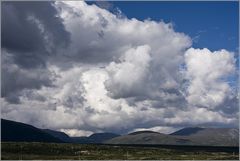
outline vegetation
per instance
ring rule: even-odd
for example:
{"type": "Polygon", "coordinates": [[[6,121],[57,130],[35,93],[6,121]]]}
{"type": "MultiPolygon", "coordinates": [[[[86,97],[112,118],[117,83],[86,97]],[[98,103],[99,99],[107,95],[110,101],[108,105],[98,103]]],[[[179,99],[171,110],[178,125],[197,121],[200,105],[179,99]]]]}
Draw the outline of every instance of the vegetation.
{"type": "Polygon", "coordinates": [[[171,149],[159,147],[140,147],[105,145],[81,144],[57,143],[46,143],[8,142],[1,142],[1,159],[4,160],[52,160],[56,159],[83,160],[106,160],[110,159],[115,160],[161,160],[159,159],[168,160],[194,160],[192,159],[201,160],[239,160],[239,152],[224,151],[226,152],[215,152],[200,150],[190,151],[183,148],[175,149],[171,149]]]}

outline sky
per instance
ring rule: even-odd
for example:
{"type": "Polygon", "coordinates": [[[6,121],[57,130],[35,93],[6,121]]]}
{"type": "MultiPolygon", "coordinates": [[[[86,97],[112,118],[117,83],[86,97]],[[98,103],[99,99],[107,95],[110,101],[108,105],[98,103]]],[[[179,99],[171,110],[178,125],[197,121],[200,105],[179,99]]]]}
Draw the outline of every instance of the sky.
{"type": "Polygon", "coordinates": [[[156,21],[162,20],[165,22],[174,22],[174,29],[179,32],[183,32],[189,35],[193,38],[195,38],[195,41],[193,41],[193,47],[198,48],[202,48],[206,47],[211,50],[226,49],[232,51],[237,51],[238,43],[238,22],[239,18],[238,11],[238,2],[236,1],[227,2],[227,1],[216,2],[212,1],[208,1],[186,2],[188,1],[178,2],[170,1],[160,2],[160,3],[156,1],[151,3],[140,1],[136,2],[132,1],[128,2],[119,1],[117,2],[113,2],[113,5],[117,7],[129,18],[136,18],[142,20],[149,18],[156,21]]]}
{"type": "Polygon", "coordinates": [[[239,112],[238,107],[238,101],[239,97],[237,88],[238,68],[238,2],[114,2],[53,1],[49,2],[2,2],[2,16],[1,69],[2,73],[1,82],[1,108],[2,118],[18,121],[30,124],[40,128],[47,128],[62,131],[72,136],[78,136],[89,135],[96,132],[111,132],[123,134],[139,130],[152,130],[164,133],[169,133],[181,128],[190,126],[213,127],[238,127],[239,112]]]}

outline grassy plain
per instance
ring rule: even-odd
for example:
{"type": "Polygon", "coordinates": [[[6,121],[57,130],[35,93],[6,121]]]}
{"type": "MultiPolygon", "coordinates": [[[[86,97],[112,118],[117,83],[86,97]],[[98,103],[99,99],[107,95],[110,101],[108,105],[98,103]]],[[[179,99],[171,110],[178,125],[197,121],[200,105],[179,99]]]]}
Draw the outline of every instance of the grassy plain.
{"type": "Polygon", "coordinates": [[[187,150],[183,148],[176,149],[172,149],[159,147],[145,147],[123,146],[104,145],[82,144],[56,143],[42,143],[10,142],[1,142],[1,159],[4,160],[194,160],[239,160],[239,152],[223,151],[216,152],[205,150],[187,150]]]}

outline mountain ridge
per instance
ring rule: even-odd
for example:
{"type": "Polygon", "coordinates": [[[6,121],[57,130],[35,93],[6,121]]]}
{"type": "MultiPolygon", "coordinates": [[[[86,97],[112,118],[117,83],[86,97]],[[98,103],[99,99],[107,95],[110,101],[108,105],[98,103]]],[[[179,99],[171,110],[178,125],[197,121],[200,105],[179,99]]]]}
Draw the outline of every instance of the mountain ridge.
{"type": "Polygon", "coordinates": [[[204,146],[239,146],[239,129],[233,128],[210,128],[190,127],[184,128],[174,132],[170,134],[165,134],[153,131],[137,131],[124,135],[120,135],[113,133],[108,132],[104,133],[95,133],[87,137],[86,136],[76,137],[71,137],[64,133],[65,132],[56,131],[49,129],[40,129],[30,125],[18,122],[2,119],[1,120],[1,128],[2,134],[1,141],[16,141],[39,142],[52,142],[71,143],[94,144],[138,144],[169,145],[197,145],[204,146]]]}
{"type": "Polygon", "coordinates": [[[145,133],[143,132],[138,132],[137,134],[133,135],[125,135],[108,140],[104,143],[111,144],[139,144],[172,145],[186,145],[207,146],[239,146],[239,129],[233,128],[199,128],[193,127],[195,128],[184,128],[175,132],[170,134],[154,133],[155,132],[151,133],[149,131],[145,133]]]}
{"type": "Polygon", "coordinates": [[[12,121],[4,119],[1,119],[1,141],[13,141],[20,142],[18,141],[35,142],[52,142],[59,143],[63,142],[63,141],[43,131],[42,130],[35,127],[34,126],[23,123],[12,121]]]}
{"type": "Polygon", "coordinates": [[[185,136],[190,135],[204,129],[205,128],[197,127],[188,127],[181,129],[174,132],[168,135],[176,135],[185,136]]]}
{"type": "Polygon", "coordinates": [[[1,133],[2,131],[1,141],[11,141],[18,142],[22,141],[31,142],[38,142],[69,143],[83,143],[88,144],[101,143],[109,139],[111,139],[120,135],[108,132],[106,133],[95,133],[91,135],[88,137],[83,136],[81,137],[71,137],[66,134],[66,133],[59,131],[48,129],[41,129],[28,124],[23,123],[4,119],[1,118],[1,133]]]}

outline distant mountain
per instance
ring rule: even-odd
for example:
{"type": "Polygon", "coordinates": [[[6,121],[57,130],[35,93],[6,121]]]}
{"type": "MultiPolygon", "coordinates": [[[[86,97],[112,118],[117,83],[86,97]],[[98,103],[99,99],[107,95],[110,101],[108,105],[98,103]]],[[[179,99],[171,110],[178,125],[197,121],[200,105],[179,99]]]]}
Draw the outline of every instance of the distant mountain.
{"type": "Polygon", "coordinates": [[[107,133],[95,133],[91,135],[88,137],[91,142],[94,143],[101,143],[107,140],[118,137],[119,136],[121,135],[119,135],[114,133],[110,133],[106,132],[107,133]]]}
{"type": "Polygon", "coordinates": [[[109,132],[103,133],[95,133],[91,135],[88,137],[84,136],[80,137],[70,137],[66,134],[63,132],[56,131],[48,129],[41,129],[45,132],[65,142],[74,143],[81,143],[85,144],[92,143],[101,143],[107,140],[120,136],[120,135],[112,133],[107,133],[109,132]]]}
{"type": "Polygon", "coordinates": [[[11,141],[18,142],[22,141],[29,142],[54,142],[61,143],[59,142],[72,143],[83,143],[87,144],[92,143],[101,143],[112,138],[120,136],[120,135],[112,133],[95,133],[88,137],[70,137],[66,134],[63,132],[53,130],[49,129],[41,129],[34,127],[34,126],[22,123],[3,119],[1,119],[1,132],[2,136],[1,137],[1,141],[11,141]]]}
{"type": "Polygon", "coordinates": [[[63,142],[63,141],[43,131],[42,130],[30,125],[18,122],[2,119],[1,120],[1,141],[11,141],[18,142],[22,141],[31,142],[53,142],[58,143],[63,142]]]}
{"type": "Polygon", "coordinates": [[[196,127],[188,127],[190,128],[186,128],[182,129],[170,134],[171,135],[175,135],[186,136],[197,133],[198,132],[202,130],[204,130],[204,128],[196,127]]]}
{"type": "Polygon", "coordinates": [[[191,144],[189,139],[178,138],[170,135],[155,132],[151,131],[139,131],[137,132],[131,133],[127,135],[117,137],[106,141],[105,143],[110,144],[156,144],[173,145],[182,145],[191,144]]]}
{"type": "Polygon", "coordinates": [[[65,142],[72,142],[72,138],[70,137],[66,134],[64,132],[56,131],[48,129],[42,129],[43,132],[44,130],[44,132],[49,134],[65,142]]]}
{"type": "Polygon", "coordinates": [[[173,136],[179,137],[186,138],[192,141],[193,144],[204,145],[208,145],[227,146],[239,146],[239,129],[231,128],[185,128],[170,134],[173,136]]]}
{"type": "Polygon", "coordinates": [[[185,128],[175,132],[169,135],[154,132],[144,131],[135,132],[130,134],[118,137],[105,141],[105,143],[110,144],[145,144],[178,145],[189,145],[210,146],[239,146],[239,129],[223,128],[199,128],[193,127],[195,128],[185,128]]]}
{"type": "Polygon", "coordinates": [[[153,133],[154,135],[154,133],[157,134],[158,134],[158,132],[150,131],[138,131],[130,133],[127,135],[135,135],[145,133],[153,133]]]}
{"type": "Polygon", "coordinates": [[[85,136],[81,136],[83,137],[71,137],[71,142],[74,143],[86,144],[91,143],[89,140],[89,138],[85,136]]]}
{"type": "Polygon", "coordinates": [[[77,143],[102,143],[107,140],[120,136],[120,135],[112,133],[107,133],[108,132],[104,133],[95,133],[91,135],[88,137],[70,137],[72,138],[72,142],[77,143]]]}

